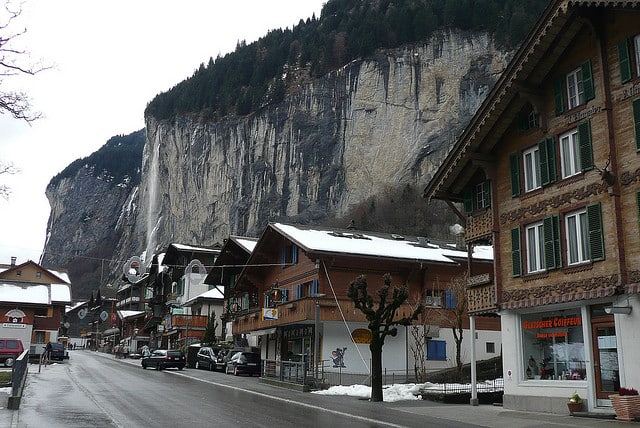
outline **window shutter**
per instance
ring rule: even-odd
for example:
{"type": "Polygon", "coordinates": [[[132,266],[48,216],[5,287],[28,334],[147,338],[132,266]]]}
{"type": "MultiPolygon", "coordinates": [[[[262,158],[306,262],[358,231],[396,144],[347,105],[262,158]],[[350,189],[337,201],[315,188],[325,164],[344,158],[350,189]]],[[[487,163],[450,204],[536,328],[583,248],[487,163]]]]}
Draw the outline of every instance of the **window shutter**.
{"type": "Polygon", "coordinates": [[[298,252],[298,248],[296,245],[292,245],[291,248],[291,259],[293,264],[296,264],[298,260],[297,261],[298,252]]]}
{"type": "Polygon", "coordinates": [[[311,292],[313,295],[317,295],[318,293],[318,279],[313,279],[312,283],[311,292]]]}
{"type": "Polygon", "coordinates": [[[296,287],[296,293],[297,299],[301,299],[303,297],[302,294],[302,284],[297,284],[296,287]]]}
{"type": "Polygon", "coordinates": [[[522,272],[521,250],[520,241],[520,231],[519,227],[511,229],[512,249],[513,277],[517,277],[521,276],[522,272]]]}
{"type": "Polygon", "coordinates": [[[520,170],[519,166],[520,156],[518,152],[516,152],[511,154],[509,159],[510,163],[511,187],[512,197],[516,197],[520,195],[520,170]]]}
{"type": "Polygon", "coordinates": [[[632,104],[633,110],[633,117],[635,134],[635,138],[636,150],[640,150],[640,99],[635,99],[632,104]]]}
{"type": "Polygon", "coordinates": [[[561,267],[559,223],[559,216],[550,216],[543,219],[545,262],[545,266],[547,270],[557,269],[561,267]]]}
{"type": "Polygon", "coordinates": [[[602,219],[600,203],[598,203],[587,206],[587,227],[589,240],[590,258],[593,261],[605,260],[604,244],[604,240],[602,226],[602,219]]]}
{"type": "Polygon", "coordinates": [[[621,83],[625,83],[632,79],[632,72],[630,55],[628,43],[627,39],[626,39],[617,46],[619,60],[619,67],[620,71],[621,83]]]}
{"type": "Polygon", "coordinates": [[[266,308],[270,307],[270,295],[268,292],[264,297],[264,307],[266,308]]]}
{"type": "Polygon", "coordinates": [[[581,66],[583,87],[584,88],[585,102],[595,98],[595,92],[592,73],[591,61],[587,59],[581,66]]]}
{"type": "Polygon", "coordinates": [[[287,248],[286,246],[282,248],[282,261],[281,261],[283,269],[285,266],[286,268],[286,260],[287,252],[287,248]]]}
{"type": "Polygon", "coordinates": [[[590,121],[586,121],[578,125],[577,130],[578,130],[579,142],[580,157],[581,165],[581,170],[585,171],[593,168],[593,153],[592,146],[590,121]]]}
{"type": "Polygon", "coordinates": [[[445,293],[445,308],[448,309],[455,309],[456,307],[456,302],[455,293],[451,290],[446,290],[445,293]]]}
{"type": "Polygon", "coordinates": [[[473,189],[469,187],[464,189],[463,194],[463,199],[464,209],[465,213],[469,213],[473,212],[473,189]]]}
{"type": "Polygon", "coordinates": [[[491,182],[487,180],[483,184],[484,196],[483,200],[484,204],[484,207],[487,208],[491,207],[491,182]]]}
{"type": "Polygon", "coordinates": [[[549,178],[549,183],[553,183],[557,181],[556,156],[555,146],[555,142],[554,138],[547,138],[545,141],[547,158],[547,162],[549,178]]]}
{"type": "Polygon", "coordinates": [[[288,301],[288,289],[283,289],[281,290],[282,294],[282,302],[284,302],[288,301]]]}
{"type": "Polygon", "coordinates": [[[549,171],[549,161],[548,157],[546,139],[538,143],[538,147],[540,160],[540,166],[539,164],[540,172],[541,184],[544,186],[550,184],[549,171]]]}
{"type": "Polygon", "coordinates": [[[427,360],[438,360],[442,361],[446,360],[446,341],[442,340],[427,340],[427,360]]]}
{"type": "Polygon", "coordinates": [[[639,226],[640,226],[640,191],[638,191],[637,193],[636,191],[636,196],[637,210],[639,226]]]}
{"type": "Polygon", "coordinates": [[[556,116],[562,114],[564,111],[564,101],[563,82],[563,78],[562,76],[555,79],[553,85],[554,100],[555,108],[555,112],[556,116]]]}

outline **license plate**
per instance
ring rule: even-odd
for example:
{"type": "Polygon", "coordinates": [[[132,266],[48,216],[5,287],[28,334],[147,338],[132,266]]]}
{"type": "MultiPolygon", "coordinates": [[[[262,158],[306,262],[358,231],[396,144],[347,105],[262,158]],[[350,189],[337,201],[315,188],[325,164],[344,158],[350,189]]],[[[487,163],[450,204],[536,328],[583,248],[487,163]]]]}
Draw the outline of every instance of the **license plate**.
{"type": "Polygon", "coordinates": [[[249,363],[246,365],[251,366],[256,366],[256,363],[249,363]]]}

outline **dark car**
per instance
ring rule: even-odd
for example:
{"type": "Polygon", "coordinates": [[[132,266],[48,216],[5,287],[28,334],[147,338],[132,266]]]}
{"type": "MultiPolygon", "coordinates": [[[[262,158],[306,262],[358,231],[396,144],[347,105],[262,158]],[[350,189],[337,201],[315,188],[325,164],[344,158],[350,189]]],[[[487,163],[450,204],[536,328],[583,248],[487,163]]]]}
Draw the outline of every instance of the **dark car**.
{"type": "Polygon", "coordinates": [[[180,350],[154,350],[149,357],[143,357],[141,360],[141,364],[143,369],[154,367],[157,370],[162,370],[166,368],[178,368],[179,370],[183,370],[186,364],[186,357],[180,350]]]}
{"type": "Polygon", "coordinates": [[[202,347],[198,352],[196,359],[196,368],[202,369],[206,369],[212,371],[216,369],[217,351],[219,352],[219,350],[211,347],[202,347]]]}
{"type": "Polygon", "coordinates": [[[261,358],[259,353],[249,352],[235,352],[226,364],[226,373],[229,374],[231,373],[235,375],[244,374],[254,375],[255,374],[259,376],[261,373],[261,358]]]}
{"type": "Polygon", "coordinates": [[[51,342],[51,348],[50,359],[53,360],[62,361],[69,358],[68,352],[65,348],[64,344],[56,342],[51,342]]]}
{"type": "Polygon", "coordinates": [[[0,363],[3,363],[5,367],[12,367],[16,359],[21,355],[24,350],[22,342],[20,339],[6,339],[2,338],[0,341],[0,363]]]}

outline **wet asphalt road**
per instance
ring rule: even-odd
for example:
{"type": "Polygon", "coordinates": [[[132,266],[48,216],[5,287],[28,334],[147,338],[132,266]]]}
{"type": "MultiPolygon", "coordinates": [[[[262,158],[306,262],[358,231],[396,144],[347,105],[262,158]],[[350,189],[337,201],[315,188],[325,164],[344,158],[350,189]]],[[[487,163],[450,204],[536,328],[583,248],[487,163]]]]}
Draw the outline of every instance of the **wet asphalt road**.
{"type": "Polygon", "coordinates": [[[448,405],[421,400],[390,403],[374,403],[352,397],[319,395],[288,390],[260,383],[257,377],[235,376],[195,369],[155,371],[142,369],[139,360],[116,360],[113,356],[89,351],[72,351],[70,360],[43,368],[38,373],[38,365],[30,365],[25,390],[19,411],[0,409],[0,425],[20,428],[59,427],[146,427],[333,427],[502,427],[588,427],[617,426],[615,422],[601,421],[563,416],[508,411],[491,406],[448,405]]]}

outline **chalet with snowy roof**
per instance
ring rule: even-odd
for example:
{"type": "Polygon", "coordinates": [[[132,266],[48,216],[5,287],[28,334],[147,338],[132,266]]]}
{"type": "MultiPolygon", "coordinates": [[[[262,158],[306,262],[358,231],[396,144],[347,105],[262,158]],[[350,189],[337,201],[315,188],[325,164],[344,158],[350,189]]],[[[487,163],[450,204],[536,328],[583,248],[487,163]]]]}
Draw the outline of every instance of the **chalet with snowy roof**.
{"type": "Polygon", "coordinates": [[[505,408],[566,414],[565,398],[577,392],[585,401],[585,409],[592,413],[613,414],[610,397],[623,386],[640,386],[640,328],[640,179],[640,1],[582,1],[552,0],[425,190],[425,195],[465,206],[460,220],[466,224],[466,242],[470,247],[491,242],[495,249],[495,275],[469,286],[472,314],[499,312],[502,321],[505,408]]]}
{"type": "MultiPolygon", "coordinates": [[[[383,358],[385,372],[413,378],[415,362],[410,347],[417,346],[425,351],[430,370],[453,366],[455,350],[451,330],[436,323],[435,313],[455,306],[455,301],[449,293],[448,284],[467,270],[467,250],[456,248],[455,244],[436,244],[424,238],[351,230],[343,230],[273,223],[263,232],[245,266],[237,278],[232,291],[227,294],[229,310],[233,318],[232,327],[234,335],[246,336],[250,345],[260,346],[263,360],[277,365],[284,361],[322,362],[325,377],[329,372],[359,375],[368,374],[370,357],[367,324],[364,317],[347,296],[348,285],[360,275],[365,275],[371,295],[382,285],[384,274],[391,273],[393,286],[407,285],[410,293],[409,303],[400,308],[398,317],[408,316],[419,302],[428,303],[430,308],[419,322],[428,337],[426,343],[412,343],[410,327],[400,327],[397,337],[386,337],[383,358]]],[[[497,356],[500,352],[499,322],[497,318],[487,318],[478,324],[478,342],[488,345],[480,351],[479,359],[497,356]]],[[[492,249],[488,247],[475,247],[472,263],[477,271],[491,272],[492,268],[492,249]]],[[[462,346],[468,346],[468,339],[462,346]]]]}
{"type": "Polygon", "coordinates": [[[0,265],[0,337],[16,338],[22,340],[25,349],[31,349],[39,352],[48,341],[56,341],[66,333],[65,307],[71,303],[71,284],[67,272],[59,269],[46,268],[32,261],[18,264],[13,257],[10,265],[0,265]]]}

